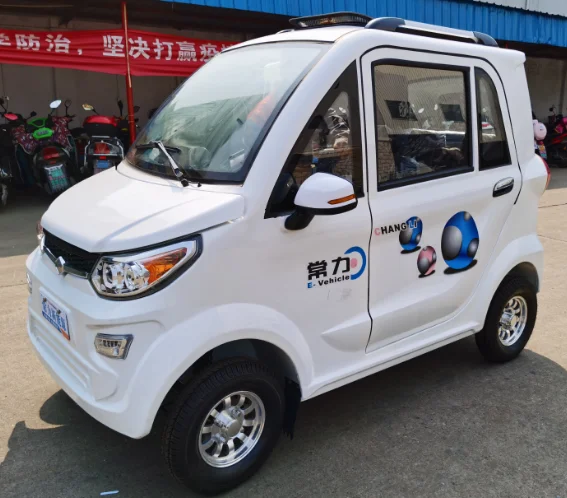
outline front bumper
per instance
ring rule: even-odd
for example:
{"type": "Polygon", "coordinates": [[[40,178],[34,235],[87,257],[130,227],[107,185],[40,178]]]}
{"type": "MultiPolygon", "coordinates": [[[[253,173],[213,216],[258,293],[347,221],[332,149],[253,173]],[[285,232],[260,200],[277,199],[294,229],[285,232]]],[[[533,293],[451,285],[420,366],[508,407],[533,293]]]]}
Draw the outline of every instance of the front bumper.
{"type": "MultiPolygon", "coordinates": [[[[150,431],[154,416],[145,398],[139,394],[148,373],[143,367],[147,354],[163,335],[164,329],[150,296],[142,301],[134,301],[127,303],[115,303],[98,297],[87,280],[71,275],[62,276],[57,274],[55,267],[46,255],[37,250],[28,257],[27,269],[32,281],[32,292],[28,299],[28,320],[27,329],[30,340],[40,360],[56,381],[71,398],[88,413],[101,423],[121,433],[134,438],[141,438],[150,431]],[[108,358],[96,353],[94,342],[97,333],[116,335],[123,334],[132,334],[134,339],[127,358],[123,360],[108,358]],[[69,324],[70,340],[66,338],[43,317],[41,303],[43,295],[67,314],[69,324]]],[[[157,393],[147,392],[148,399],[157,393]]]]}

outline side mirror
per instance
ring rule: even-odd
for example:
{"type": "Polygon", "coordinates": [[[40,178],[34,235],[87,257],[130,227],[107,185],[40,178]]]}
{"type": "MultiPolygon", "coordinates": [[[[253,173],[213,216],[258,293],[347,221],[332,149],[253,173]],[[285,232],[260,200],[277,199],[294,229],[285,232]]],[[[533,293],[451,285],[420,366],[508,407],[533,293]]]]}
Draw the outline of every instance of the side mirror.
{"type": "Polygon", "coordinates": [[[94,107],[92,105],[85,103],[83,105],[82,103],[82,108],[86,111],[94,111],[94,107]]]}
{"type": "Polygon", "coordinates": [[[57,100],[55,100],[50,103],[49,107],[54,110],[55,109],[56,109],[61,105],[62,101],[59,99],[57,100]]]}
{"type": "Polygon", "coordinates": [[[117,102],[118,107],[120,112],[120,116],[122,116],[123,112],[123,106],[124,108],[122,100],[119,99],[117,102]]]}
{"type": "Polygon", "coordinates": [[[68,108],[72,105],[72,101],[71,99],[67,99],[64,104],[66,108],[68,108]]]}
{"type": "Polygon", "coordinates": [[[285,220],[285,228],[289,230],[299,230],[307,227],[315,215],[331,215],[343,213],[356,208],[358,201],[355,194],[353,186],[350,182],[340,177],[331,174],[323,173],[315,173],[304,182],[300,187],[297,193],[294,201],[296,208],[294,212],[285,220]]]}
{"type": "Polygon", "coordinates": [[[33,111],[30,113],[30,117],[34,117],[38,115],[37,114],[35,111],[33,111]]]}
{"type": "Polygon", "coordinates": [[[137,105],[133,107],[134,113],[136,113],[140,110],[140,106],[137,105]]]}

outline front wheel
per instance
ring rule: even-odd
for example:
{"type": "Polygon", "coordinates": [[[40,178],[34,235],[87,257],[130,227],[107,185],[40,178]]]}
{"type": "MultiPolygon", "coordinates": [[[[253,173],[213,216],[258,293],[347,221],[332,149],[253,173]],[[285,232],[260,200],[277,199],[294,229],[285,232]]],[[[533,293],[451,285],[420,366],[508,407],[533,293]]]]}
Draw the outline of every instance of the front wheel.
{"type": "Polygon", "coordinates": [[[488,311],[484,327],[476,336],[476,343],[483,356],[490,361],[499,362],[508,361],[518,356],[528,342],[534,328],[537,314],[537,298],[536,291],[529,281],[523,278],[511,278],[501,285],[494,296],[488,311]]]}
{"type": "Polygon", "coordinates": [[[276,444],[281,429],[285,401],[281,382],[262,364],[253,360],[239,359],[221,362],[213,365],[204,371],[180,392],[173,408],[169,413],[162,437],[162,450],[171,472],[176,478],[197,492],[215,494],[235,487],[253,475],[265,461],[276,444]]]}

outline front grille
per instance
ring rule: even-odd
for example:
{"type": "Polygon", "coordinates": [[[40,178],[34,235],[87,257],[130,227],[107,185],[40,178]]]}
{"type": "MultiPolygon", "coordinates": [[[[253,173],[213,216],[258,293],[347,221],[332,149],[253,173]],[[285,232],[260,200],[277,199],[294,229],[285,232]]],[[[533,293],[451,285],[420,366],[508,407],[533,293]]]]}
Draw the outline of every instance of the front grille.
{"type": "Polygon", "coordinates": [[[95,253],[91,253],[83,250],[62,240],[46,231],[44,231],[44,245],[53,255],[56,258],[62,257],[65,261],[65,265],[75,270],[89,274],[92,272],[100,255],[95,253]]]}

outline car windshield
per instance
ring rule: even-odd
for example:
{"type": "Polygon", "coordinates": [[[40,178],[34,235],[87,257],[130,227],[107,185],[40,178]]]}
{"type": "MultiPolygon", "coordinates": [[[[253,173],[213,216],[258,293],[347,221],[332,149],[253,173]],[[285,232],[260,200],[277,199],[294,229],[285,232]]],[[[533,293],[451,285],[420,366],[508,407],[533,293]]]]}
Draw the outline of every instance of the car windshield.
{"type": "Polygon", "coordinates": [[[165,176],[173,176],[167,157],[157,148],[145,148],[140,145],[161,141],[166,147],[178,149],[170,154],[189,180],[209,182],[229,182],[242,183],[246,177],[254,151],[274,116],[301,79],[328,47],[324,44],[308,43],[286,43],[282,42],[241,48],[218,55],[192,76],[168,99],[140,134],[127,156],[130,163],[147,171],[165,176]]]}

